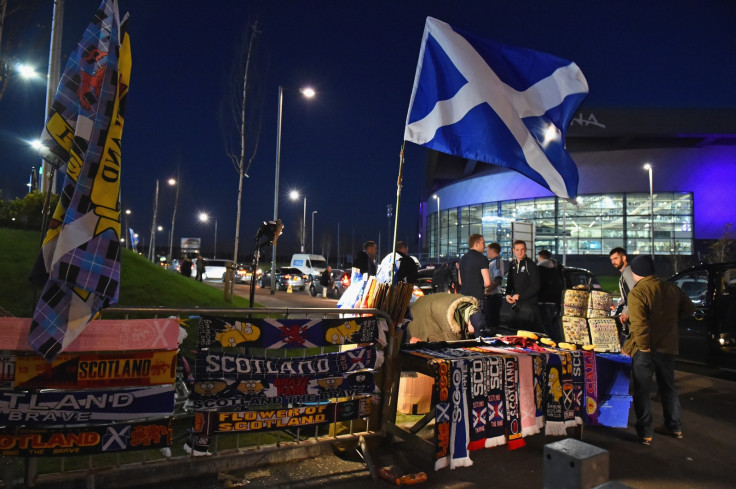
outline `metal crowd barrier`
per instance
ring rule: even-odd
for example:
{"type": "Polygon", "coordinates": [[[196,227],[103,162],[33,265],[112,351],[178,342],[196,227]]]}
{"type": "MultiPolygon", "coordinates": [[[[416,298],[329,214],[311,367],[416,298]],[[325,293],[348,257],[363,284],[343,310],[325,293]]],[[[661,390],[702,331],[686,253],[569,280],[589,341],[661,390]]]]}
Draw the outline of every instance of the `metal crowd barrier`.
{"type": "Polygon", "coordinates": [[[82,487],[89,489],[100,487],[111,489],[165,483],[188,478],[332,454],[337,446],[353,449],[364,443],[361,438],[385,435],[387,425],[395,421],[396,393],[392,391],[394,373],[386,372],[394,369],[400,346],[400,335],[394,327],[388,314],[376,309],[298,308],[259,308],[255,309],[225,308],[114,307],[103,310],[103,319],[141,317],[157,319],[174,316],[185,319],[198,316],[247,317],[290,319],[372,317],[384,319],[388,327],[387,343],[384,347],[385,363],[377,373],[376,385],[381,392],[376,395],[380,398],[378,413],[374,413],[375,403],[371,408],[371,414],[360,427],[352,421],[293,430],[268,431],[263,433],[214,435],[210,447],[211,456],[196,457],[185,454],[181,447],[191,429],[193,414],[176,416],[173,432],[172,455],[167,457],[160,450],[152,449],[134,452],[56,457],[3,457],[2,488],[27,487],[60,489],[82,487]]]}

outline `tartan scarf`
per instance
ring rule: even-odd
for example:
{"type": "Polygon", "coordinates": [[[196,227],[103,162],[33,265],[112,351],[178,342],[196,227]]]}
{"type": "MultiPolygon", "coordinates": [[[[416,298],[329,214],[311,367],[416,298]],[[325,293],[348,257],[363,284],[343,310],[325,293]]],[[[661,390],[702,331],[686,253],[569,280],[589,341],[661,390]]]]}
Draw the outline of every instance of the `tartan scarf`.
{"type": "Polygon", "coordinates": [[[584,383],[584,404],[583,415],[585,423],[589,425],[597,425],[599,412],[598,401],[597,380],[596,357],[594,351],[583,351],[583,356],[584,374],[585,378],[584,383]]]}
{"type": "Polygon", "coordinates": [[[545,413],[546,411],[545,434],[555,436],[565,436],[566,432],[564,420],[563,408],[562,359],[563,355],[553,352],[547,353],[546,372],[546,380],[544,394],[546,402],[545,413]]]}

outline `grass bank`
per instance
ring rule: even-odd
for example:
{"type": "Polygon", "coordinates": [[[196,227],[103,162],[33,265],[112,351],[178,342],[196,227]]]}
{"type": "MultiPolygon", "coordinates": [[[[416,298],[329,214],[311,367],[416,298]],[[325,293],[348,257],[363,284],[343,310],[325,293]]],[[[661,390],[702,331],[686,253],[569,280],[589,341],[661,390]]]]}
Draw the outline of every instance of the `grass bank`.
{"type": "MultiPolygon", "coordinates": [[[[129,250],[123,250],[121,257],[121,280],[118,304],[127,306],[204,307],[249,307],[249,300],[235,296],[232,303],[225,302],[222,290],[163,269],[129,250]]],[[[41,288],[33,286],[28,279],[39,251],[39,236],[37,232],[0,228],[0,306],[14,316],[23,317],[31,317],[41,288]]]]}

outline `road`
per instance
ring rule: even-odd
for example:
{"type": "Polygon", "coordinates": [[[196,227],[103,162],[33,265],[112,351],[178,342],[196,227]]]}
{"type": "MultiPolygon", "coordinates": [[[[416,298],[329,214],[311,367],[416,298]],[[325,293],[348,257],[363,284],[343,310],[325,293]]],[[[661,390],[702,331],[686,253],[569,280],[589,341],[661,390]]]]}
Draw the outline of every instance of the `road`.
{"type": "MultiPolygon", "coordinates": [[[[311,297],[307,289],[303,291],[296,290],[291,293],[284,291],[277,290],[274,295],[270,295],[270,288],[267,287],[262,289],[256,286],[255,293],[255,303],[265,307],[335,307],[338,301],[330,298],[324,299],[320,296],[315,297],[311,297]]],[[[248,299],[250,292],[250,284],[235,284],[234,289],[234,294],[248,299]]],[[[218,281],[212,281],[207,283],[220,289],[223,289],[223,283],[218,281]]]]}

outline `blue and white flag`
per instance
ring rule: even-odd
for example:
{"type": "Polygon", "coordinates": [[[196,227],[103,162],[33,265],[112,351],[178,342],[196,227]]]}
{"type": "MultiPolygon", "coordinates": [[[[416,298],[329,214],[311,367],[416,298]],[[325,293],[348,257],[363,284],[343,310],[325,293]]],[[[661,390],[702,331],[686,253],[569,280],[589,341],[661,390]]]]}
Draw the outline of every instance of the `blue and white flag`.
{"type": "Polygon", "coordinates": [[[405,130],[404,139],[445,153],[506,167],[521,173],[563,198],[573,198],[577,195],[578,173],[575,164],[564,147],[566,129],[577,108],[588,91],[587,81],[575,63],[538,51],[507,46],[465,32],[429,16],[426,21],[405,130]]]}

